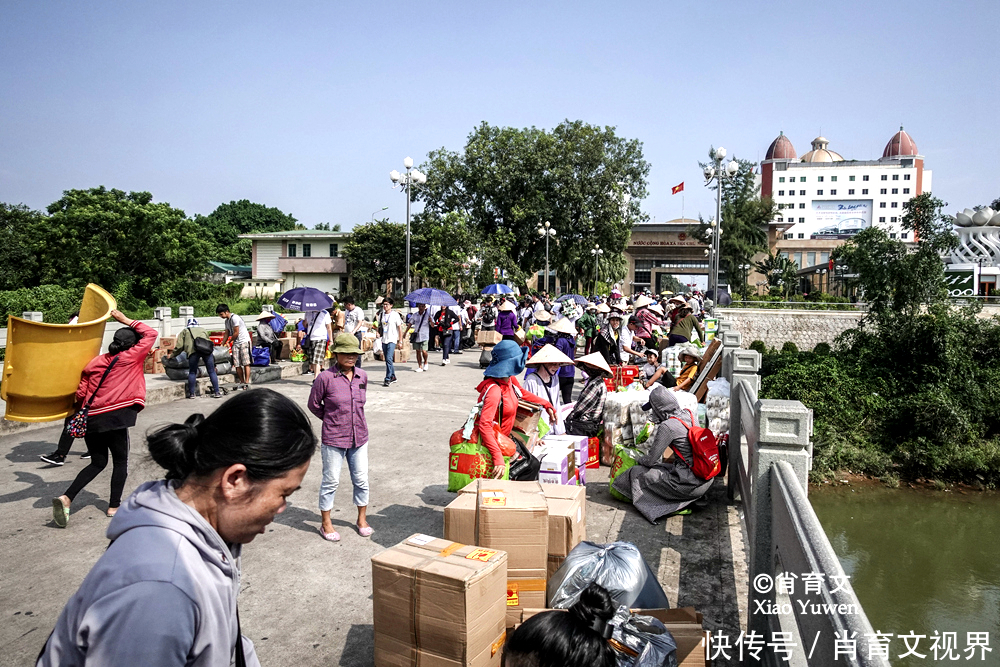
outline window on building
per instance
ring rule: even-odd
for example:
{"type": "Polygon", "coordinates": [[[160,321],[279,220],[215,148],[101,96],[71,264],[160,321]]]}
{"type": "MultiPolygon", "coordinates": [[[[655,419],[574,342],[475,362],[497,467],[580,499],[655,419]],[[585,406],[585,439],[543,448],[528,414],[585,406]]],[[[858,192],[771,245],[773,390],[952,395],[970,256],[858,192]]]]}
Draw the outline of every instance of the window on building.
{"type": "Polygon", "coordinates": [[[890,239],[895,239],[897,236],[898,235],[894,232],[890,233],[890,239]]]}
{"type": "Polygon", "coordinates": [[[848,192],[849,195],[854,195],[855,193],[855,189],[849,189],[848,192]]]}
{"type": "Polygon", "coordinates": [[[782,257],[786,259],[790,259],[788,251],[782,251],[778,254],[782,257]]]}
{"type": "Polygon", "coordinates": [[[867,175],[863,175],[862,180],[866,182],[869,181],[869,176],[867,175]]]}
{"type": "Polygon", "coordinates": [[[885,188],[881,188],[880,190],[880,194],[884,195],[887,194],[887,189],[885,188]]]}
{"type": "Polygon", "coordinates": [[[635,275],[634,280],[636,283],[649,284],[651,280],[651,270],[653,267],[653,260],[635,260],[635,275]]]}
{"type": "Polygon", "coordinates": [[[816,263],[816,252],[808,252],[806,262],[807,262],[806,266],[814,266],[816,263]]]}
{"type": "MultiPolygon", "coordinates": [[[[799,220],[800,223],[805,223],[806,221],[807,220],[803,217],[800,217],[799,220]]],[[[801,234],[800,237],[801,238],[802,238],[801,234]]]]}
{"type": "Polygon", "coordinates": [[[894,208],[898,208],[898,202],[892,202],[891,207],[894,208]]]}
{"type": "Polygon", "coordinates": [[[799,192],[800,196],[804,196],[806,195],[806,191],[804,190],[800,190],[799,192]]]}
{"type": "Polygon", "coordinates": [[[305,242],[302,246],[302,256],[305,257],[311,257],[311,244],[307,244],[305,242]]]}
{"type": "Polygon", "coordinates": [[[799,178],[799,182],[806,182],[807,178],[804,176],[800,176],[799,178]]]}
{"type": "Polygon", "coordinates": [[[894,216],[890,218],[890,222],[893,223],[897,222],[897,217],[894,216]]]}
{"type": "Polygon", "coordinates": [[[831,176],[831,182],[837,182],[838,178],[835,174],[834,176],[831,176]]]}
{"type": "Polygon", "coordinates": [[[866,188],[861,190],[863,195],[867,195],[868,193],[868,189],[866,188]]]}
{"type": "Polygon", "coordinates": [[[910,189],[908,188],[903,188],[903,194],[908,194],[910,193],[910,189]]]}
{"type": "Polygon", "coordinates": [[[784,235],[784,239],[787,240],[788,240],[792,239],[794,235],[791,233],[785,233],[784,235]]]}
{"type": "Polygon", "coordinates": [[[289,257],[296,257],[296,244],[288,244],[287,248],[288,256],[289,257]]]}
{"type": "Polygon", "coordinates": [[[784,196],[785,192],[784,190],[779,190],[778,193],[779,196],[784,196]]]}
{"type": "Polygon", "coordinates": [[[903,178],[903,180],[909,181],[910,179],[911,181],[911,175],[909,174],[905,174],[903,178]]]}
{"type": "Polygon", "coordinates": [[[817,179],[818,182],[823,182],[824,180],[824,176],[818,176],[817,179]]]}
{"type": "Polygon", "coordinates": [[[799,233],[798,235],[798,239],[804,239],[805,236],[804,233],[799,233]]]}
{"type": "Polygon", "coordinates": [[[894,174],[892,177],[893,182],[894,181],[898,181],[899,180],[899,176],[898,174],[894,174]]]}
{"type": "Polygon", "coordinates": [[[794,177],[789,177],[789,179],[788,179],[790,183],[794,183],[796,180],[796,178],[794,177]]]}
{"type": "Polygon", "coordinates": [[[829,261],[829,252],[821,252],[819,258],[820,264],[827,264],[829,261]]]}
{"type": "Polygon", "coordinates": [[[903,232],[902,234],[901,232],[901,239],[906,240],[908,239],[908,234],[907,232],[903,232]]]}
{"type": "Polygon", "coordinates": [[[854,175],[850,175],[849,177],[849,181],[853,182],[855,181],[855,177],[854,175]]]}
{"type": "Polygon", "coordinates": [[[785,181],[785,177],[779,177],[779,183],[784,183],[785,181]]]}
{"type": "Polygon", "coordinates": [[[804,202],[800,202],[799,204],[799,208],[802,209],[806,208],[805,207],[805,203],[804,202]]]}
{"type": "Polygon", "coordinates": [[[796,265],[800,268],[802,267],[802,253],[800,252],[796,252],[798,253],[794,253],[794,261],[796,265]]]}
{"type": "Polygon", "coordinates": [[[331,243],[329,246],[329,257],[339,257],[338,248],[338,244],[331,243]]]}
{"type": "Polygon", "coordinates": [[[830,191],[830,195],[833,196],[834,196],[837,194],[837,190],[835,189],[831,189],[830,191]]]}
{"type": "Polygon", "coordinates": [[[820,189],[821,190],[817,190],[817,196],[822,196],[824,193],[824,191],[820,189]]]}
{"type": "Polygon", "coordinates": [[[888,180],[888,176],[884,174],[882,175],[881,176],[881,180],[884,181],[888,180]]]}
{"type": "Polygon", "coordinates": [[[898,194],[898,188],[892,188],[891,190],[891,194],[898,194]]]}
{"type": "Polygon", "coordinates": [[[886,202],[880,202],[879,207],[882,208],[886,208],[886,202]]]}
{"type": "Polygon", "coordinates": [[[886,217],[885,216],[882,216],[878,218],[880,223],[885,223],[886,219],[886,217]]]}

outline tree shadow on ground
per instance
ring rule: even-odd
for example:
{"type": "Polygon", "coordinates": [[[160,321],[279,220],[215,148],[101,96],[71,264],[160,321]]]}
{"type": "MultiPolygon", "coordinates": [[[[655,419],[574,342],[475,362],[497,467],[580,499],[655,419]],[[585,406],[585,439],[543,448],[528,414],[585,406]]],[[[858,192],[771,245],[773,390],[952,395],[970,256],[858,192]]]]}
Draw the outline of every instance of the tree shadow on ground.
{"type": "Polygon", "coordinates": [[[374,664],[374,629],[372,624],[357,624],[351,626],[345,639],[343,650],[339,665],[343,667],[366,667],[374,664]]]}
{"type": "Polygon", "coordinates": [[[378,544],[387,548],[397,544],[415,533],[421,533],[433,536],[443,536],[443,513],[437,508],[418,506],[409,506],[396,504],[381,508],[378,513],[368,516],[369,520],[375,531],[371,539],[378,544]]]}
{"type": "Polygon", "coordinates": [[[438,507],[444,507],[454,500],[457,494],[447,491],[447,484],[440,484],[436,485],[430,485],[426,487],[418,494],[422,501],[427,505],[438,507]]]}
{"type": "MultiPolygon", "coordinates": [[[[13,463],[36,463],[40,469],[57,467],[41,461],[39,457],[53,452],[57,446],[57,442],[43,441],[25,441],[16,445],[6,454],[5,458],[13,463]]],[[[79,455],[87,452],[84,443],[80,441],[75,453],[71,451],[68,461],[74,463],[82,460],[86,466],[86,460],[79,459],[79,455]]]]}

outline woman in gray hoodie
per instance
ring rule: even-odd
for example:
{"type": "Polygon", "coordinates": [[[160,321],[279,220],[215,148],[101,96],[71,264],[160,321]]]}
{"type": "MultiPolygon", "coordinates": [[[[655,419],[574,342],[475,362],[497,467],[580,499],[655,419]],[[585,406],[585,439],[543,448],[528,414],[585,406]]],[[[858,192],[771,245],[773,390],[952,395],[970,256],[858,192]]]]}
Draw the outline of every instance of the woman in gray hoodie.
{"type": "Polygon", "coordinates": [[[38,666],[116,665],[171,666],[259,665],[252,643],[240,634],[237,610],[241,547],[254,539],[285,508],[286,498],[298,489],[317,445],[308,417],[291,400],[271,390],[260,389],[232,397],[206,419],[196,413],[183,424],[169,425],[147,438],[152,458],[166,470],[166,479],[142,484],[124,503],[108,526],[109,546],[64,608],[38,659],[38,666]]]}

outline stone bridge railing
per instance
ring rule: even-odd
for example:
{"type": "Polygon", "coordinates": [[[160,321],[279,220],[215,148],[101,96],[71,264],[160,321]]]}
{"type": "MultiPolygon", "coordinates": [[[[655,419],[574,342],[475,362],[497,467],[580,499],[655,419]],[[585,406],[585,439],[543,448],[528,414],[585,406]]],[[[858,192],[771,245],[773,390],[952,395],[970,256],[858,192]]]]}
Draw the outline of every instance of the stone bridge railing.
{"type": "MultiPolygon", "coordinates": [[[[768,665],[847,665],[889,667],[887,658],[870,656],[869,643],[874,632],[808,499],[808,475],[812,462],[812,411],[798,401],[758,400],[760,356],[756,351],[741,349],[742,337],[730,321],[723,321],[719,325],[724,347],[723,372],[731,384],[728,480],[729,500],[741,499],[748,540],[749,621],[743,646],[744,654],[749,647],[747,638],[758,637],[762,643],[761,662],[768,665]],[[787,661],[776,645],[788,647],[791,659],[787,661]]],[[[744,664],[754,664],[748,657],[744,664]]]]}

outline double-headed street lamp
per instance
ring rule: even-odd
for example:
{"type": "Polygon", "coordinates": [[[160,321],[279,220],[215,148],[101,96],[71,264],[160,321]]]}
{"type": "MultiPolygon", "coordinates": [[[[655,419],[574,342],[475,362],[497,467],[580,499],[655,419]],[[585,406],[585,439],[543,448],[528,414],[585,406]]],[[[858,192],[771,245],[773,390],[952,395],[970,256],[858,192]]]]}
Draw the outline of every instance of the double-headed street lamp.
{"type": "Polygon", "coordinates": [[[703,171],[706,187],[715,181],[717,190],[717,207],[715,219],[709,223],[713,231],[710,256],[709,279],[709,287],[712,291],[712,314],[715,315],[715,310],[719,301],[719,287],[718,283],[720,238],[722,233],[721,224],[721,196],[723,179],[732,179],[739,171],[739,163],[734,158],[724,165],[722,165],[727,153],[723,146],[713,150],[710,156],[714,164],[706,166],[703,171]]]}
{"type": "Polygon", "coordinates": [[[545,274],[543,291],[548,293],[549,285],[549,241],[550,237],[554,237],[556,233],[549,221],[545,221],[544,224],[540,224],[537,229],[538,235],[545,237],[546,249],[545,274]]]}
{"type": "Polygon", "coordinates": [[[394,184],[393,188],[405,188],[406,198],[406,240],[405,261],[406,265],[405,288],[405,293],[409,294],[411,290],[410,281],[410,220],[411,184],[419,185],[426,183],[426,176],[420,171],[413,169],[413,160],[409,157],[405,157],[404,162],[405,173],[401,173],[395,170],[390,171],[390,178],[394,184]]]}
{"type": "Polygon", "coordinates": [[[371,222],[374,222],[374,216],[381,211],[384,211],[388,209],[388,206],[384,206],[378,211],[373,212],[371,218],[371,222]]]}
{"type": "Polygon", "coordinates": [[[595,273],[594,294],[597,294],[599,274],[599,258],[605,252],[599,246],[595,244],[595,246],[590,252],[595,258],[595,273]]]}

